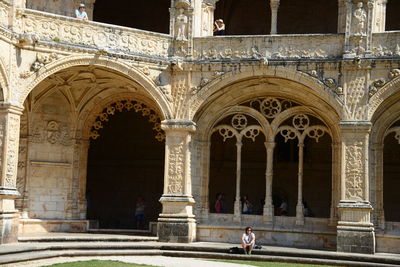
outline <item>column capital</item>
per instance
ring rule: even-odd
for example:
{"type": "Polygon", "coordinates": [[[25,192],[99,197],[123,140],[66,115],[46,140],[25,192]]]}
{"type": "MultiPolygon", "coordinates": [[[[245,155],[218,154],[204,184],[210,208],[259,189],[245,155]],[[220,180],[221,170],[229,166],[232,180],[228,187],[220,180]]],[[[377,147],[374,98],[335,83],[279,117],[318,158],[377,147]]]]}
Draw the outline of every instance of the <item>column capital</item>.
{"type": "Polygon", "coordinates": [[[280,0],[270,0],[270,5],[271,9],[278,9],[280,4],[280,0]]]}
{"type": "Polygon", "coordinates": [[[1,103],[0,104],[0,113],[12,113],[18,115],[22,115],[24,108],[20,106],[11,104],[12,103],[3,102],[1,103]]]}
{"type": "Polygon", "coordinates": [[[277,144],[273,141],[268,141],[264,142],[265,147],[268,149],[274,149],[276,145],[277,144]]]}
{"type": "Polygon", "coordinates": [[[372,125],[373,124],[369,121],[341,121],[339,124],[340,128],[342,133],[369,133],[371,129],[372,125]]]}
{"type": "Polygon", "coordinates": [[[193,121],[189,120],[165,120],[161,122],[161,127],[165,132],[172,131],[191,132],[195,132],[196,130],[196,125],[193,121]]]}

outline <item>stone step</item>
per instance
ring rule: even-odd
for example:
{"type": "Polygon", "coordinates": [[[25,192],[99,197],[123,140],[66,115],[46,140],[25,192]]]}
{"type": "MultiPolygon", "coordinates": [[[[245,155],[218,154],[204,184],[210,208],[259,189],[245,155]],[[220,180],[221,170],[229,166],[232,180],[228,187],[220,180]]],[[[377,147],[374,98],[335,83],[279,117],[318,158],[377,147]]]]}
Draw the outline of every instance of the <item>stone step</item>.
{"type": "Polygon", "coordinates": [[[150,236],[126,235],[121,235],[115,234],[111,235],[89,234],[83,235],[74,235],[76,236],[68,235],[47,235],[39,236],[41,235],[29,236],[22,236],[18,237],[18,242],[84,242],[82,241],[89,242],[137,242],[154,241],[158,241],[158,237],[154,236],[150,236]]]}
{"type": "Polygon", "coordinates": [[[317,264],[341,266],[352,266],[381,267],[398,266],[398,264],[379,263],[364,261],[358,261],[358,259],[348,259],[350,260],[336,259],[306,258],[299,255],[297,257],[265,255],[252,255],[219,253],[213,252],[191,251],[164,250],[162,249],[119,249],[111,248],[109,249],[94,249],[54,250],[30,251],[0,256],[0,264],[7,264],[42,259],[57,257],[102,256],[154,256],[152,255],[175,257],[203,258],[210,259],[241,260],[264,261],[272,261],[292,263],[317,264]]]}
{"type": "Polygon", "coordinates": [[[151,236],[155,237],[156,235],[157,234],[153,234],[150,230],[128,229],[88,229],[87,233],[100,234],[114,234],[119,235],[117,234],[124,235],[144,236],[151,236]]]}

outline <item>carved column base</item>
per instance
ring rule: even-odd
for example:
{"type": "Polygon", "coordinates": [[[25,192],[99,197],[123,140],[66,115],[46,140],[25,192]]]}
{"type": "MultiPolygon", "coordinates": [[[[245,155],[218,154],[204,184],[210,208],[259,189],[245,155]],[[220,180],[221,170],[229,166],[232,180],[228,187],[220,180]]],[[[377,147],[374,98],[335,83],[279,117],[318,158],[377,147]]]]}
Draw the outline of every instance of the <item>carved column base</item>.
{"type": "Polygon", "coordinates": [[[168,196],[164,196],[159,200],[163,205],[163,213],[159,215],[158,222],[157,232],[158,236],[160,242],[169,242],[188,243],[196,241],[196,222],[195,217],[193,214],[193,206],[195,202],[192,196],[174,196],[170,195],[168,196]]]}
{"type": "Polygon", "coordinates": [[[0,244],[9,243],[14,243],[18,241],[18,233],[19,215],[15,207],[15,198],[19,196],[19,194],[16,190],[0,189],[0,244]]]}
{"type": "Polygon", "coordinates": [[[370,214],[372,210],[372,206],[367,202],[359,202],[341,201],[338,207],[340,214],[340,220],[337,227],[337,252],[345,252],[360,253],[371,254],[375,253],[375,236],[373,224],[370,221],[370,214]]]}
{"type": "Polygon", "coordinates": [[[304,215],[304,208],[302,203],[298,204],[297,203],[296,210],[296,225],[301,226],[303,226],[305,222],[304,215]]]}
{"type": "Polygon", "coordinates": [[[273,205],[269,205],[265,204],[263,210],[263,221],[265,225],[271,226],[273,225],[274,217],[274,207],[273,205]]]}

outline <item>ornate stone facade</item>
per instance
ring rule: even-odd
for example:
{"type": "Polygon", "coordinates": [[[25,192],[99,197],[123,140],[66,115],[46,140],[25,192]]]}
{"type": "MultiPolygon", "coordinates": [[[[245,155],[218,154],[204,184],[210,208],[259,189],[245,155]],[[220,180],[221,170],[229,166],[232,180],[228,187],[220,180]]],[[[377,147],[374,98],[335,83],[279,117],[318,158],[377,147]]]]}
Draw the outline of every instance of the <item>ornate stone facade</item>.
{"type": "MultiPolygon", "coordinates": [[[[0,230],[2,243],[16,241],[18,225],[21,234],[43,229],[47,231],[86,230],[90,201],[87,183],[90,148],[119,113],[132,112],[139,114],[151,128],[152,136],[144,137],[165,144],[163,194],[148,196],[163,203],[157,221],[159,239],[172,242],[213,241],[234,242],[241,229],[251,222],[260,233],[258,240],[267,244],[295,246],[334,247],[341,251],[371,253],[378,251],[399,253],[400,232],[394,229],[400,222],[386,221],[384,189],[385,169],[385,143],[390,137],[400,144],[398,119],[400,114],[398,91],[400,87],[400,35],[399,31],[385,32],[385,0],[338,1],[338,28],[335,34],[279,34],[280,0],[272,0],[264,6],[271,9],[271,35],[212,37],[215,10],[218,0],[171,0],[169,35],[73,18],[69,7],[59,0],[45,7],[44,1],[0,0],[0,86],[1,90],[0,137],[0,183],[0,230]],[[217,213],[213,205],[214,195],[219,189],[229,191],[227,213],[217,213]],[[259,210],[244,215],[241,198],[247,192],[254,195],[254,201],[260,201],[259,210]],[[277,194],[289,199],[289,216],[277,216],[277,194]],[[306,216],[306,199],[312,203],[317,214],[314,218],[306,216]],[[36,225],[32,219],[52,219],[52,225],[36,225]],[[255,183],[249,190],[246,183],[255,183]]],[[[86,1],[91,18],[96,1],[86,1]]]]}

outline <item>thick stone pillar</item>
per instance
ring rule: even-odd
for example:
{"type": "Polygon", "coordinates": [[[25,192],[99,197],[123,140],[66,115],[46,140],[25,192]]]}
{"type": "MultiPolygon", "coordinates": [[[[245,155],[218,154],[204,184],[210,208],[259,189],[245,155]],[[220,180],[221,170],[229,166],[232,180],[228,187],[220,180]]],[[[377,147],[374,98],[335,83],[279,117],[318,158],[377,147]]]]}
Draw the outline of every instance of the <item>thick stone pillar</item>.
{"type": "Polygon", "coordinates": [[[281,0],[270,0],[271,16],[271,29],[270,33],[273,34],[277,34],[277,20],[278,12],[280,1],[281,0]]]}
{"type": "Polygon", "coordinates": [[[18,163],[19,138],[20,122],[20,117],[22,113],[22,108],[3,103],[0,106],[0,145],[1,157],[0,166],[1,170],[0,185],[0,243],[6,243],[17,242],[18,224],[19,216],[15,207],[15,198],[19,196],[16,186],[17,171],[18,163]]]}
{"type": "Polygon", "coordinates": [[[368,122],[355,122],[350,121],[341,123],[342,143],[342,148],[341,199],[338,207],[340,216],[337,228],[337,250],[341,252],[368,253],[375,253],[375,237],[374,228],[370,218],[372,210],[369,200],[369,179],[368,170],[369,132],[372,125],[368,122]]]}
{"type": "Polygon", "coordinates": [[[192,121],[172,120],[162,121],[162,128],[166,134],[165,161],[164,192],[160,200],[162,204],[162,212],[159,216],[158,223],[158,233],[159,241],[166,242],[193,242],[196,238],[196,222],[193,213],[193,207],[195,202],[192,196],[191,173],[191,165],[190,160],[191,154],[190,149],[191,135],[195,130],[195,125],[192,121]]]}

